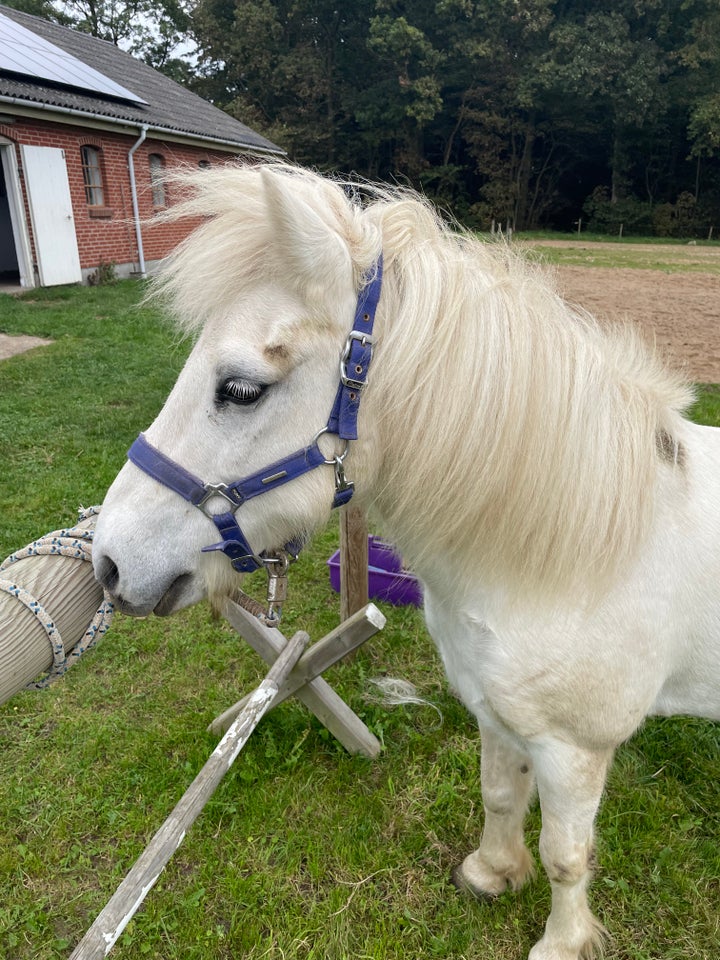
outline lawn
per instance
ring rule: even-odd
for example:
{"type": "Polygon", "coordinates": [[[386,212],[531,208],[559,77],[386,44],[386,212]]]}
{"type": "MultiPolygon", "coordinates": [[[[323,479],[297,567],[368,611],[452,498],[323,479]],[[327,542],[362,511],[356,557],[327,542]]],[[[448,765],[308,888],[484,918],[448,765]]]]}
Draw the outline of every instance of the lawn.
{"type": "MultiPolygon", "coordinates": [[[[354,657],[326,675],[380,739],[385,749],[376,761],[349,756],[295,700],[266,717],[111,954],[119,960],[347,960],[406,960],[418,957],[520,960],[539,935],[549,907],[549,885],[542,875],[520,893],[481,905],[455,894],[448,873],[479,839],[481,816],[477,739],[473,720],[451,695],[418,611],[382,605],[389,624],[354,657]],[[409,678],[442,713],[426,705],[388,710],[374,700],[370,679],[384,673],[409,678]]],[[[205,727],[219,712],[255,686],[265,670],[230,627],[201,605],[167,620],[116,618],[106,638],[61,681],[43,693],[23,692],[0,708],[0,955],[10,960],[58,960],[68,955],[216,745],[205,727]]],[[[0,300],[0,330],[53,337],[54,345],[0,363],[0,556],[73,519],[77,506],[99,503],[137,431],[151,422],[188,352],[153,309],[138,306],[141,286],[125,282],[106,287],[44,290],[0,300]]],[[[608,955],[621,960],[719,960],[718,905],[720,898],[720,729],[701,720],[651,720],[618,754],[599,819],[599,867],[592,890],[592,905],[615,938],[608,955]]],[[[325,561],[338,543],[333,524],[306,553],[292,574],[284,630],[306,629],[316,639],[338,623],[339,602],[329,587],[325,561]]],[[[704,387],[695,415],[706,422],[720,422],[720,391],[704,387]]],[[[528,820],[529,841],[536,850],[540,815],[535,807],[528,820]]]]}
{"type": "Polygon", "coordinates": [[[620,267],[647,270],[657,270],[672,274],[681,273],[699,273],[720,275],[720,243],[685,243],[676,241],[672,243],[642,240],[631,242],[600,240],[590,238],[557,240],[530,234],[516,234],[513,243],[541,262],[564,266],[601,267],[610,268],[620,267]]]}

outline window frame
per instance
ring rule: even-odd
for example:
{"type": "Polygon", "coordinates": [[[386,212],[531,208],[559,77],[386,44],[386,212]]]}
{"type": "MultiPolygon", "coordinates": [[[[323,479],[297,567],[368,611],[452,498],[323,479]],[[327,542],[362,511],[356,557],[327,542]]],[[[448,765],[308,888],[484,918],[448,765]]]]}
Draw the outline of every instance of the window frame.
{"type": "Polygon", "coordinates": [[[167,207],[167,195],[166,186],[164,181],[165,159],[163,155],[157,152],[153,152],[148,155],[148,163],[152,202],[154,209],[161,209],[167,207]]]}
{"type": "Polygon", "coordinates": [[[102,149],[93,144],[83,144],[80,148],[82,171],[86,202],[89,208],[104,208],[106,194],[103,170],[102,149]]]}

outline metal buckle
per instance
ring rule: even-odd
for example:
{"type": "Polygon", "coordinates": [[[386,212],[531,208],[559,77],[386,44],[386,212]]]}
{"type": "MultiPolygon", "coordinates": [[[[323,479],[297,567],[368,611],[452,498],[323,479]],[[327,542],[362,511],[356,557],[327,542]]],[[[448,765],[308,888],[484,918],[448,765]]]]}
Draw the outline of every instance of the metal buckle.
{"type": "Polygon", "coordinates": [[[201,500],[195,504],[200,509],[210,518],[216,515],[206,508],[206,504],[212,497],[219,496],[223,498],[236,509],[243,503],[243,498],[239,494],[235,493],[224,483],[206,483],[203,488],[206,493],[201,500]]]}
{"type": "Polygon", "coordinates": [[[359,341],[363,347],[370,346],[370,360],[372,357],[372,349],[375,339],[373,335],[354,330],[352,330],[348,336],[340,359],[340,378],[343,385],[351,389],[360,390],[366,385],[367,380],[360,380],[348,376],[347,369],[347,362],[350,358],[353,341],[359,341]]]}
{"type": "Polygon", "coordinates": [[[268,626],[278,625],[282,617],[282,608],[287,596],[287,590],[288,578],[287,573],[290,563],[294,562],[293,558],[284,551],[280,551],[278,557],[266,558],[261,558],[268,576],[267,593],[267,611],[265,617],[265,621],[268,626]]]}

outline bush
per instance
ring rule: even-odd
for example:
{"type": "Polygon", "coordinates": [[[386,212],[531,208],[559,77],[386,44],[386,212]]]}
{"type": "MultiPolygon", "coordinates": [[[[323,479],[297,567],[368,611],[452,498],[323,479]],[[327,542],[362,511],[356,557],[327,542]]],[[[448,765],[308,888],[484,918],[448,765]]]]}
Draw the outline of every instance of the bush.
{"type": "Polygon", "coordinates": [[[595,188],[583,205],[584,220],[589,231],[608,234],[617,234],[621,231],[626,234],[647,234],[653,231],[652,208],[650,204],[641,201],[634,197],[623,198],[614,202],[610,199],[607,187],[601,186],[595,188]]]}
{"type": "Polygon", "coordinates": [[[624,234],[648,235],[680,238],[705,237],[713,224],[717,205],[712,202],[698,203],[694,195],[688,191],[681,192],[674,203],[668,202],[652,205],[632,197],[612,202],[606,187],[600,186],[595,188],[583,205],[584,224],[589,231],[617,236],[621,229],[624,234]]]}
{"type": "Polygon", "coordinates": [[[98,265],[95,271],[88,275],[87,280],[89,286],[99,286],[116,282],[117,278],[116,273],[116,265],[112,262],[101,261],[98,265]]]}

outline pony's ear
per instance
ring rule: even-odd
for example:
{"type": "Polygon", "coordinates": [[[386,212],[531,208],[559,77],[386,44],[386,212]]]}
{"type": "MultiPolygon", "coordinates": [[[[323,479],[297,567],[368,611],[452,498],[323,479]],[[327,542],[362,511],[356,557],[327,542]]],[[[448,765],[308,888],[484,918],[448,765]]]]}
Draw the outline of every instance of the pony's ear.
{"type": "MultiPolygon", "coordinates": [[[[292,270],[300,284],[305,286],[317,284],[327,289],[340,281],[347,281],[351,274],[352,265],[348,247],[336,230],[317,213],[315,209],[299,195],[298,185],[291,176],[264,167],[261,172],[269,216],[282,257],[289,274],[292,270]]],[[[321,204],[325,199],[319,190],[318,200],[321,204]]]]}

